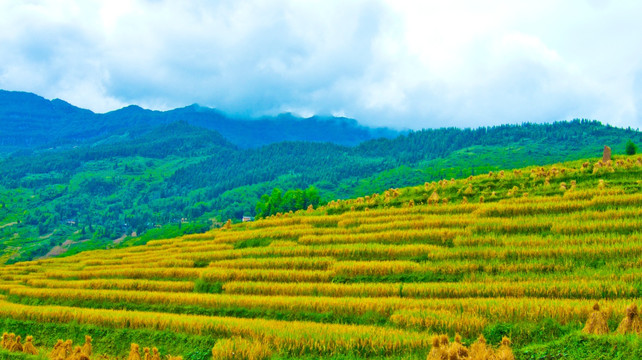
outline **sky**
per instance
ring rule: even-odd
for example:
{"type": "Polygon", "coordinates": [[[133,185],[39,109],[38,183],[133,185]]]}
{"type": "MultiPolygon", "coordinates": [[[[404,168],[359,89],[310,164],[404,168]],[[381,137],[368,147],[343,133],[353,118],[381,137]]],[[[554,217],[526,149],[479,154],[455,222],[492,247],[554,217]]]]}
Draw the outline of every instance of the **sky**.
{"type": "Polygon", "coordinates": [[[197,103],[245,118],[291,112],[301,116],[330,115],[351,117],[366,125],[413,129],[447,127],[471,127],[528,122],[543,122],[587,118],[622,127],[642,128],[642,1],[572,0],[488,0],[414,1],[392,0],[247,1],[121,0],[99,1],[87,0],[0,0],[0,89],[33,92],[50,99],[57,98],[100,113],[133,104],[152,109],[165,110],[197,103]]]}

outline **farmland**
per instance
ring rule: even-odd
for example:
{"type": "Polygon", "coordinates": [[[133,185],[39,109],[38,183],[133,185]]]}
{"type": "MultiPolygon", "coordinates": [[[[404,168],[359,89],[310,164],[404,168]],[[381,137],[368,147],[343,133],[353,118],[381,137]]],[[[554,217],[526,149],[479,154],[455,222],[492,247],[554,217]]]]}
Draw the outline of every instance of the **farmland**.
{"type": "Polygon", "coordinates": [[[73,256],[16,263],[0,268],[0,326],[3,331],[34,335],[34,344],[45,351],[52,348],[58,338],[70,338],[81,344],[86,334],[93,336],[96,352],[116,356],[127,355],[131,341],[157,347],[164,353],[180,355],[187,359],[212,359],[212,348],[254,347],[268,358],[427,358],[433,334],[462,335],[464,344],[471,344],[481,333],[495,346],[505,335],[511,338],[517,359],[531,359],[565,352],[567,359],[583,354],[593,359],[616,347],[623,359],[640,353],[638,336],[590,336],[580,333],[595,303],[599,303],[613,332],[631,302],[642,306],[642,157],[630,156],[603,163],[594,159],[483,174],[462,179],[447,179],[348,200],[334,201],[326,205],[173,239],[153,240],[141,246],[83,252],[73,256]],[[574,349],[565,348],[564,344],[575,344],[574,349]]]}

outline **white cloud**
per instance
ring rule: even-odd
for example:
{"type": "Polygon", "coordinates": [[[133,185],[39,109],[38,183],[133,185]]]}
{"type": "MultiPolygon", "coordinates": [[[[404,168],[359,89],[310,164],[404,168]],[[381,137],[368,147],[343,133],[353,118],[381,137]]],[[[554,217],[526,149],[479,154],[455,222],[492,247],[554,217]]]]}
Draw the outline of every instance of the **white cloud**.
{"type": "Polygon", "coordinates": [[[49,98],[60,97],[76,105],[103,112],[132,103],[161,110],[197,102],[239,115],[252,116],[292,111],[302,114],[342,114],[368,124],[401,127],[477,126],[528,121],[541,122],[582,117],[594,118],[620,126],[642,126],[642,45],[642,4],[637,1],[556,1],[520,2],[505,0],[481,2],[471,0],[437,1],[261,1],[125,1],[0,1],[0,88],[35,92],[49,98]]]}

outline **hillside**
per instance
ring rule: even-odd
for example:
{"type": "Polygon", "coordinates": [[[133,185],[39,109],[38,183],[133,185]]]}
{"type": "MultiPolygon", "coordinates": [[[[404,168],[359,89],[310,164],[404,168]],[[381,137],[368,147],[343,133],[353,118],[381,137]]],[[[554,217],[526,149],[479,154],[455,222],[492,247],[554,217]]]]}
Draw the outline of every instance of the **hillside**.
{"type": "Polygon", "coordinates": [[[568,359],[637,358],[642,351],[637,336],[613,334],[630,303],[641,304],[642,278],[639,270],[642,247],[642,156],[618,157],[606,164],[594,158],[512,171],[495,171],[457,180],[444,179],[349,200],[333,201],[324,206],[174,239],[156,240],[141,246],[85,252],[74,256],[7,265],[0,268],[0,326],[3,331],[35,336],[35,346],[48,351],[58,338],[83,343],[85,334],[94,337],[94,354],[127,355],[131,342],[190,359],[211,359],[213,346],[220,353],[236,351],[262,354],[259,359],[330,358],[426,358],[433,333],[461,334],[467,346],[481,333],[495,347],[503,336],[510,336],[517,359],[568,359]],[[595,302],[600,305],[612,334],[588,335],[580,333],[595,302]]]}
{"type": "Polygon", "coordinates": [[[417,131],[391,139],[370,140],[353,147],[327,143],[303,142],[282,142],[249,149],[239,147],[217,132],[192,125],[185,121],[156,126],[132,139],[127,135],[110,137],[88,145],[22,151],[0,160],[0,261],[14,262],[61,254],[72,254],[81,250],[120,246],[129,243],[143,243],[150,239],[206,231],[214,222],[237,221],[243,216],[254,216],[259,198],[275,189],[317,188],[322,202],[340,198],[354,198],[396,187],[408,186],[423,182],[532,165],[541,165],[598,155],[605,143],[611,145],[616,153],[623,153],[626,140],[642,143],[642,134],[637,131],[606,126],[595,121],[577,120],[543,125],[528,124],[472,129],[441,129],[417,131]]]}

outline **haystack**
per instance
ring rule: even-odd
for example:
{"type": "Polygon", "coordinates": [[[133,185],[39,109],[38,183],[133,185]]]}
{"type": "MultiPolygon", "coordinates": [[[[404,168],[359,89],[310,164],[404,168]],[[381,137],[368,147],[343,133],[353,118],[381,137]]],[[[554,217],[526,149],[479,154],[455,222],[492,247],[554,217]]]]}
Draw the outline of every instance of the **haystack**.
{"type": "Polygon", "coordinates": [[[63,352],[64,352],[64,347],[63,340],[59,339],[56,344],[55,344],[51,353],[50,354],[50,358],[52,359],[56,359],[60,357],[60,353],[63,352]]]}
{"type": "Polygon", "coordinates": [[[1,344],[2,348],[7,349],[8,345],[9,338],[9,334],[5,332],[3,335],[1,344]]]}
{"type": "Polygon", "coordinates": [[[71,356],[73,348],[73,341],[70,339],[69,339],[65,341],[63,345],[63,349],[60,354],[59,353],[61,359],[66,359],[71,356]]]}
{"type": "Polygon", "coordinates": [[[81,354],[82,356],[82,347],[80,346],[76,346],[71,354],[71,355],[69,358],[69,360],[78,360],[80,356],[81,354]]]}
{"type": "Polygon", "coordinates": [[[454,341],[450,346],[448,350],[449,356],[449,358],[454,359],[464,359],[468,357],[469,353],[468,349],[461,343],[461,337],[458,333],[457,335],[456,333],[454,341]]]}
{"type": "Polygon", "coordinates": [[[152,360],[160,360],[160,354],[157,348],[155,347],[153,348],[152,349],[152,360]]]}
{"type": "Polygon", "coordinates": [[[510,339],[506,337],[503,337],[501,344],[498,350],[496,351],[494,359],[497,360],[515,360],[514,354],[513,353],[511,347],[510,348],[511,343],[510,339]]]}
{"type": "Polygon", "coordinates": [[[87,335],[85,337],[85,343],[82,348],[82,353],[88,356],[91,356],[92,354],[92,340],[91,336],[87,335]]]}
{"type": "Polygon", "coordinates": [[[38,354],[38,351],[33,344],[33,337],[31,336],[27,336],[25,341],[26,341],[23,347],[23,352],[29,354],[34,355],[38,354]]]}
{"type": "Polygon", "coordinates": [[[23,350],[23,346],[21,343],[21,337],[19,334],[16,338],[14,343],[12,344],[10,349],[9,350],[13,352],[22,352],[23,350]]]}
{"type": "Polygon", "coordinates": [[[144,354],[144,360],[151,360],[150,349],[147,347],[146,346],[143,350],[144,354]]]}
{"type": "Polygon", "coordinates": [[[432,340],[432,347],[430,352],[427,357],[427,360],[442,360],[447,359],[447,353],[446,349],[441,346],[441,340],[439,336],[434,336],[432,340]]]}
{"type": "Polygon", "coordinates": [[[609,330],[607,322],[606,315],[602,312],[600,310],[599,304],[596,303],[593,307],[593,311],[590,315],[588,320],[583,330],[584,333],[601,335],[599,334],[609,334],[609,330]]]}
{"type": "Polygon", "coordinates": [[[493,352],[492,348],[488,346],[486,340],[483,335],[480,335],[476,342],[471,345],[470,350],[470,360],[487,360],[492,358],[493,352]]]}
{"type": "Polygon", "coordinates": [[[10,350],[15,343],[15,341],[16,337],[14,333],[10,333],[8,336],[7,342],[6,343],[6,347],[4,347],[8,350],[10,350]]]}
{"type": "Polygon", "coordinates": [[[141,360],[141,358],[139,352],[139,345],[134,343],[132,343],[130,353],[128,357],[128,360],[141,360]]]}
{"type": "Polygon", "coordinates": [[[607,163],[605,162],[611,161],[612,157],[611,156],[612,152],[610,147],[609,146],[605,146],[603,151],[603,155],[602,162],[607,163]]]}
{"type": "Polygon", "coordinates": [[[640,319],[637,306],[634,304],[632,304],[626,308],[626,315],[617,328],[617,332],[621,334],[629,334],[631,333],[642,334],[642,322],[640,319]]]}
{"type": "Polygon", "coordinates": [[[441,335],[440,338],[440,343],[442,347],[447,347],[449,344],[449,340],[447,335],[441,335]]]}

